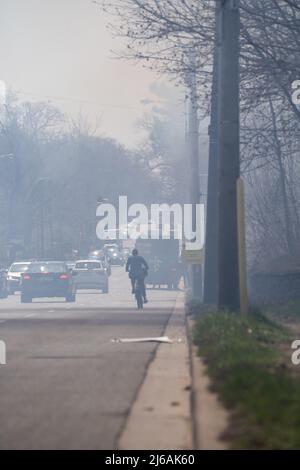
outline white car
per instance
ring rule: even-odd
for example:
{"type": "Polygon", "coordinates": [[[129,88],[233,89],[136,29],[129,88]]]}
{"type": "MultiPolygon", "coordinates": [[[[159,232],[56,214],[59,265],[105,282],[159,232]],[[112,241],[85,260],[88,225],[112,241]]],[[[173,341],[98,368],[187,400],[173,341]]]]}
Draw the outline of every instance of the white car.
{"type": "Polygon", "coordinates": [[[21,276],[27,271],[29,266],[32,263],[28,262],[14,262],[10,267],[7,274],[8,291],[10,295],[13,295],[16,291],[20,291],[20,286],[21,276]]]}
{"type": "Polygon", "coordinates": [[[75,265],[74,269],[72,271],[74,282],[76,289],[100,289],[104,293],[108,293],[109,287],[108,279],[108,275],[107,271],[103,265],[102,261],[96,260],[78,260],[75,265]]]}

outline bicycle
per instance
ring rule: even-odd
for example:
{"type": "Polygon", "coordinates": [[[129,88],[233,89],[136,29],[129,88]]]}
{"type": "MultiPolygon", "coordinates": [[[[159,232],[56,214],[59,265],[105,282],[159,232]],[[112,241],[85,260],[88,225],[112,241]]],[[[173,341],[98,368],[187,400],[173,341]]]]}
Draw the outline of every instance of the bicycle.
{"type": "Polygon", "coordinates": [[[138,309],[141,310],[143,309],[144,302],[143,297],[143,287],[141,284],[141,280],[137,279],[135,280],[134,291],[138,309]]]}

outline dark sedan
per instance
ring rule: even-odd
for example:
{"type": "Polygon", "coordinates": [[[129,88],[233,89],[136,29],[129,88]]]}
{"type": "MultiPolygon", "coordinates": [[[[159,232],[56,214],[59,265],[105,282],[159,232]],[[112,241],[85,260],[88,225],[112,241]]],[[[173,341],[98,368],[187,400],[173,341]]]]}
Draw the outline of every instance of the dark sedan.
{"type": "Polygon", "coordinates": [[[49,261],[45,262],[34,262],[30,264],[27,271],[22,275],[21,282],[21,303],[31,303],[33,298],[56,297],[64,297],[67,302],[75,302],[76,296],[76,289],[70,272],[67,267],[66,263],[57,261],[49,261]]]}

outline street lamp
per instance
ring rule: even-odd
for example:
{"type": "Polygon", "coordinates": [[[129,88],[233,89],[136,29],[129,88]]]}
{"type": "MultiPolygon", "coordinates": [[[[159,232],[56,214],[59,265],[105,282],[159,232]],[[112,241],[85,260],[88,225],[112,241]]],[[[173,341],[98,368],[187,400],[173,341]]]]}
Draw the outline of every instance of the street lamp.
{"type": "Polygon", "coordinates": [[[49,228],[50,242],[52,247],[52,227],[51,210],[49,209],[49,205],[52,199],[52,179],[48,177],[39,177],[34,184],[31,196],[36,204],[35,208],[37,216],[39,220],[39,226],[40,230],[39,237],[40,238],[39,242],[40,246],[39,249],[42,259],[45,255],[45,239],[47,231],[46,230],[46,224],[49,223],[49,228]],[[48,209],[47,213],[48,219],[45,218],[46,214],[46,204],[48,204],[48,209]]]}
{"type": "Polygon", "coordinates": [[[8,170],[8,165],[5,165],[8,171],[10,175],[10,177],[4,176],[3,181],[6,187],[5,193],[7,198],[7,209],[8,213],[7,218],[8,229],[7,234],[7,241],[9,246],[12,242],[13,236],[13,229],[14,207],[14,189],[16,178],[16,159],[15,155],[11,153],[5,154],[0,154],[0,161],[5,161],[12,162],[14,169],[8,170]]]}

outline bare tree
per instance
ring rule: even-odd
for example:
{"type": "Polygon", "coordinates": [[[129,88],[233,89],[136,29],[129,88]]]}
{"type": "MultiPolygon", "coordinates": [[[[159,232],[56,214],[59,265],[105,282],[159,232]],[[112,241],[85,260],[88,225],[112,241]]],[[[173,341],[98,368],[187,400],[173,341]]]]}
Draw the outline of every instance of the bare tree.
{"type": "MultiPolygon", "coordinates": [[[[292,100],[292,81],[300,78],[300,7],[296,0],[241,0],[241,43],[240,54],[241,76],[241,116],[242,170],[248,180],[250,214],[254,214],[253,201],[256,201],[262,231],[266,228],[264,235],[258,229],[260,223],[255,222],[255,229],[248,232],[258,242],[258,231],[264,247],[267,240],[276,239],[280,250],[296,254],[299,229],[299,207],[298,178],[292,170],[298,169],[299,147],[299,125],[300,111],[292,100]]],[[[203,113],[210,113],[214,48],[215,7],[220,1],[166,0],[146,0],[109,0],[100,2],[113,17],[112,32],[124,38],[127,48],[118,54],[132,60],[142,60],[146,65],[170,76],[176,81],[186,85],[189,72],[189,51],[194,50],[198,58],[196,65],[198,82],[198,100],[203,113]]],[[[253,219],[249,215],[248,221],[251,226],[253,219]]]]}

